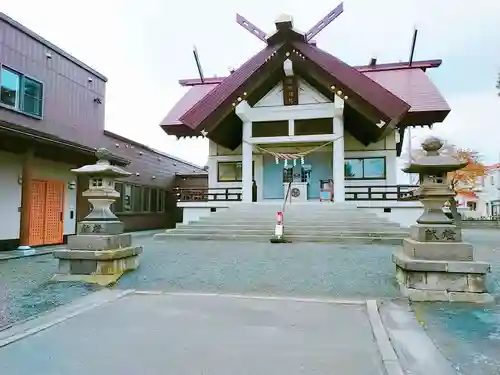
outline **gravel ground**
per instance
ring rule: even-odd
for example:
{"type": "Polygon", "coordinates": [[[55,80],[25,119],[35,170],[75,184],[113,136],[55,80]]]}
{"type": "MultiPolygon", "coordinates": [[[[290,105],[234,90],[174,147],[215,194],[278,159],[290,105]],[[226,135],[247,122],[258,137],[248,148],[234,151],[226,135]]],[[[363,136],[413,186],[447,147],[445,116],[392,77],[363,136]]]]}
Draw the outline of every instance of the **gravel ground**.
{"type": "MultiPolygon", "coordinates": [[[[116,287],[150,290],[235,293],[351,298],[396,298],[400,296],[394,277],[394,266],[391,262],[390,255],[394,247],[381,245],[337,245],[312,243],[277,245],[258,243],[175,241],[164,243],[154,243],[151,238],[141,238],[136,241],[145,246],[139,269],[122,277],[116,287]]],[[[430,336],[445,355],[454,362],[461,373],[469,375],[500,374],[500,304],[484,307],[454,304],[420,303],[414,305],[418,319],[424,324],[430,336]]],[[[55,284],[47,282],[56,269],[57,263],[50,255],[0,262],[0,327],[25,319],[92,292],[98,288],[72,283],[55,284]]],[[[477,259],[491,261],[494,271],[489,278],[489,288],[500,302],[500,230],[464,230],[464,238],[475,245],[477,259]]]]}
{"type": "Polygon", "coordinates": [[[352,246],[310,243],[279,244],[219,241],[202,242],[196,241],[171,241],[167,243],[150,243],[145,248],[145,255],[138,271],[124,276],[118,283],[118,287],[148,290],[183,291],[306,296],[320,296],[354,298],[383,297],[398,297],[399,293],[393,275],[393,266],[390,261],[391,246],[367,245],[352,246]]]}
{"type": "Polygon", "coordinates": [[[475,230],[464,230],[464,240],[472,243],[475,247],[475,253],[476,259],[490,262],[492,266],[492,272],[488,278],[489,291],[495,296],[497,303],[484,307],[465,304],[431,303],[425,303],[413,304],[417,317],[426,329],[429,335],[440,349],[455,365],[457,370],[460,374],[473,375],[500,375],[500,231],[494,230],[475,230]]]}
{"type": "Polygon", "coordinates": [[[50,254],[44,256],[15,259],[0,262],[0,330],[4,327],[67,303],[74,299],[97,290],[92,286],[71,283],[57,284],[48,281],[57,268],[57,263],[50,254]]]}

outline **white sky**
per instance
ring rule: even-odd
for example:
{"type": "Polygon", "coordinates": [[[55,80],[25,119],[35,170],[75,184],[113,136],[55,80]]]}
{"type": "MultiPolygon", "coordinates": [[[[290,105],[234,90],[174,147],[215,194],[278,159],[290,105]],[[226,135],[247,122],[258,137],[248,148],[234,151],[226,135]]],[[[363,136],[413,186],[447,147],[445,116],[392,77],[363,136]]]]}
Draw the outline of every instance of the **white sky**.
{"type": "MultiPolygon", "coordinates": [[[[186,90],[178,86],[178,79],[198,77],[191,48],[195,43],[200,54],[205,76],[226,75],[230,66],[238,66],[262,47],[263,43],[235,23],[235,13],[240,13],[265,31],[272,31],[275,17],[282,12],[292,14],[297,28],[306,31],[338,4],[329,0],[254,0],[250,2],[189,0],[171,2],[164,0],[87,0],[83,1],[53,0],[0,0],[0,9],[7,14],[108,77],[106,104],[106,128],[156,148],[201,165],[207,161],[208,146],[205,140],[177,141],[163,132],[158,125],[164,116],[186,90]]],[[[443,66],[428,73],[450,104],[452,112],[444,123],[436,125],[435,133],[462,147],[468,147],[480,151],[488,163],[498,160],[500,152],[500,98],[496,94],[495,84],[500,65],[500,0],[346,0],[343,15],[317,36],[318,46],[351,64],[366,64],[372,54],[377,54],[379,63],[408,59],[413,27],[416,23],[419,29],[415,60],[443,58],[443,66]]]]}

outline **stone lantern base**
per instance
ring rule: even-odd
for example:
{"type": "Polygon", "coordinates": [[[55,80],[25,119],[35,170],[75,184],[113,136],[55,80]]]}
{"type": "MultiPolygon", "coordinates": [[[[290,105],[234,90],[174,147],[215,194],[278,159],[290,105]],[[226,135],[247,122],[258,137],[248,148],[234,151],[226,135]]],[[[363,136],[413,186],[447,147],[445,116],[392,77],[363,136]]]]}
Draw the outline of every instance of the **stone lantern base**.
{"type": "Polygon", "coordinates": [[[139,264],[139,256],[143,250],[141,246],[132,246],[132,238],[130,234],[80,234],[68,237],[68,248],[54,251],[53,256],[59,260],[59,267],[57,272],[52,278],[53,281],[76,281],[99,284],[105,286],[115,283],[125,272],[136,269],[139,264]]]}
{"type": "Polygon", "coordinates": [[[438,224],[430,225],[419,224],[411,226],[410,238],[404,240],[403,248],[393,254],[392,259],[396,266],[396,277],[403,295],[414,301],[440,301],[485,303],[493,301],[493,297],[488,293],[485,284],[486,274],[490,272],[490,266],[487,262],[473,261],[473,248],[471,244],[462,242],[460,229],[450,224],[438,224]]]}

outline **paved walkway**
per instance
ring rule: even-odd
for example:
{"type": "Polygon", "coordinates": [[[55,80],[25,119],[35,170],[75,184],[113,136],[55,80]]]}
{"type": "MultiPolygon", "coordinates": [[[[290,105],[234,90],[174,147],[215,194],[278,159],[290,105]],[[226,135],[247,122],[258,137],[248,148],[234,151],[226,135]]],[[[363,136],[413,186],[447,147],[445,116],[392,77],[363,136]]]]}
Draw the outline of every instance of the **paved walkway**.
{"type": "MultiPolygon", "coordinates": [[[[401,298],[394,280],[394,267],[390,260],[390,254],[393,249],[389,246],[343,246],[323,244],[298,244],[280,245],[227,242],[187,242],[155,243],[149,238],[141,238],[136,241],[146,247],[138,270],[123,277],[117,285],[118,289],[131,289],[180,293],[188,292],[245,294],[290,297],[362,299],[384,299],[401,298]]],[[[497,375],[500,362],[500,306],[461,306],[454,304],[413,304],[418,319],[425,327],[427,333],[445,357],[452,361],[461,374],[478,375],[497,375]]],[[[72,283],[56,284],[46,283],[56,268],[56,263],[49,255],[0,262],[0,276],[3,281],[3,315],[0,307],[0,327],[65,304],[79,297],[88,295],[93,296],[96,288],[72,283]]],[[[494,273],[489,277],[489,288],[498,299],[500,295],[500,250],[493,250],[500,247],[500,231],[467,230],[464,237],[475,245],[477,259],[492,261],[494,273]]],[[[381,316],[387,327],[391,326],[390,335],[399,330],[390,325],[409,308],[405,300],[396,300],[393,307],[399,307],[399,313],[381,316]]],[[[397,347],[398,354],[405,351],[397,347]]],[[[137,324],[145,324],[141,319],[137,324]]]]}
{"type": "Polygon", "coordinates": [[[0,332],[0,374],[31,375],[143,374],[147,375],[180,374],[248,375],[263,374],[276,374],[403,375],[395,353],[382,326],[375,301],[347,301],[305,300],[286,298],[251,298],[244,296],[235,296],[120,292],[103,291],[19,326],[0,332]]]}

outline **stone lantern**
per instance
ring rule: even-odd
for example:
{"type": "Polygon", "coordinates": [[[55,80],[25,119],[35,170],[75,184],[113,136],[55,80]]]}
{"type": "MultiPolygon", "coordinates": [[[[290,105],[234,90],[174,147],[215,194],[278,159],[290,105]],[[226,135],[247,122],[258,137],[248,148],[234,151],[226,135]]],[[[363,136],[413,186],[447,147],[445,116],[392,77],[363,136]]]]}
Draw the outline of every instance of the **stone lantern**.
{"type": "Polygon", "coordinates": [[[115,178],[128,176],[132,174],[119,167],[110,164],[110,152],[105,149],[98,149],[95,154],[98,160],[96,164],[88,165],[71,171],[78,175],[89,176],[89,188],[81,194],[87,198],[92,206],[91,212],[77,225],[77,234],[72,236],[68,237],[68,248],[54,251],[54,257],[59,260],[59,266],[58,273],[52,278],[56,281],[81,281],[107,285],[114,283],[124,272],[138,268],[138,257],[142,250],[142,246],[132,246],[132,238],[130,234],[123,234],[124,225],[112,211],[110,207],[121,194],[115,190],[115,178]]]}
{"type": "Polygon", "coordinates": [[[442,209],[445,202],[454,198],[455,194],[448,182],[447,173],[458,170],[468,165],[451,156],[441,155],[439,151],[443,145],[442,140],[430,136],[422,145],[425,155],[411,162],[403,171],[409,173],[418,173],[420,177],[420,186],[412,193],[413,197],[421,201],[424,207],[424,212],[410,228],[410,238],[404,239],[403,248],[393,254],[393,261],[396,265],[396,276],[403,294],[414,301],[490,302],[494,298],[487,292],[485,284],[486,275],[490,270],[490,265],[484,262],[474,261],[473,245],[462,242],[462,231],[444,213],[442,209]]]}

